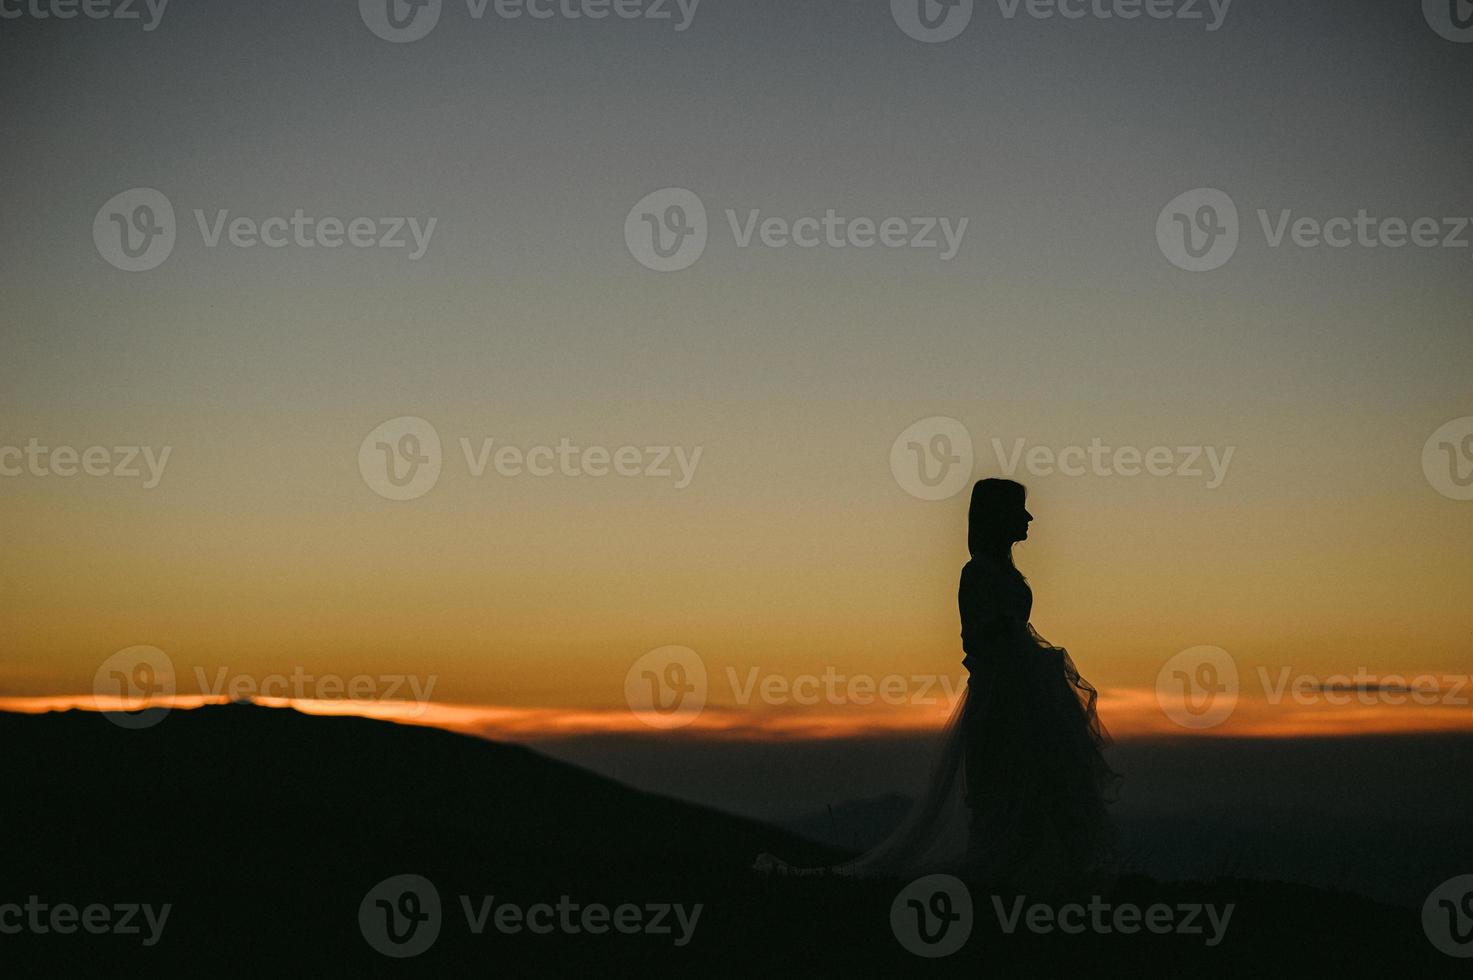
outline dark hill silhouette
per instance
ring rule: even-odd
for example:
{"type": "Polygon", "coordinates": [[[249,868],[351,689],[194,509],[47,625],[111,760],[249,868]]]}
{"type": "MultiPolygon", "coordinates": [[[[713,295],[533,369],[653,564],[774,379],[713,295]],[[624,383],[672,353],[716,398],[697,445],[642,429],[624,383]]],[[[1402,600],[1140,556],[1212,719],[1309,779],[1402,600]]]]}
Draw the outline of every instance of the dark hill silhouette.
{"type": "Polygon", "coordinates": [[[1096,975],[1239,975],[1273,966],[1289,973],[1359,975],[1393,962],[1404,975],[1433,976],[1462,966],[1430,948],[1414,913],[1315,889],[1232,881],[1168,886],[1135,877],[1119,881],[1114,901],[1238,902],[1231,930],[1220,946],[1205,949],[1200,937],[999,934],[984,896],[977,896],[978,926],[966,949],[944,960],[922,961],[899,947],[888,924],[897,884],[830,879],[766,879],[748,870],[755,854],[768,850],[800,865],[827,865],[845,854],[770,826],[636,790],[529,750],[436,730],[348,717],[318,717],[242,704],[174,712],[154,728],[124,731],[96,713],[74,711],[37,716],[1,715],[0,905],[35,894],[50,902],[173,904],[163,941],[144,949],[134,936],[0,935],[5,976],[119,974],[351,976],[566,975],[569,969],[597,970],[596,975],[692,973],[699,975],[857,976],[925,973],[1019,976],[1085,969],[1096,975]],[[704,909],[690,944],[677,949],[669,936],[470,934],[457,898],[462,894],[527,905],[567,897],[584,904],[702,903],[704,909]],[[387,959],[369,947],[358,928],[358,905],[377,882],[407,872],[432,880],[442,899],[444,926],[432,948],[412,960],[387,959]]]}

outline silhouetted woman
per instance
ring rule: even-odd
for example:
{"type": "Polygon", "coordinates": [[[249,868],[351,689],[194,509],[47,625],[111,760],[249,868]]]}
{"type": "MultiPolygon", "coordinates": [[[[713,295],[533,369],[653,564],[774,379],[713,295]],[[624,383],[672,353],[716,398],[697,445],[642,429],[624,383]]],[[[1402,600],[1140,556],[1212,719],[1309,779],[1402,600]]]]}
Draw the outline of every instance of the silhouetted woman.
{"type": "Polygon", "coordinates": [[[966,866],[969,877],[996,889],[1025,889],[1072,882],[1099,868],[1109,856],[1110,831],[1104,803],[1118,780],[1101,753],[1109,740],[1096,714],[1097,690],[1081,677],[1066,650],[1050,645],[1029,625],[1033,593],[1012,559],[1013,546],[1027,537],[1032,516],[1026,509],[1026,488],[1010,480],[987,479],[974,485],[969,510],[968,549],[972,559],[963,567],[958,595],[965,665],[970,675],[967,697],[955,725],[963,746],[961,783],[970,813],[966,866]]]}
{"type": "Polygon", "coordinates": [[[758,869],[785,874],[829,873],[892,878],[939,872],[959,874],[988,891],[1040,895],[1087,883],[1109,867],[1111,836],[1105,805],[1118,779],[1101,754],[1109,740],[1096,715],[1097,691],[1082,678],[1065,650],[1048,644],[1029,624],[1033,593],[1011,558],[1014,544],[1026,539],[1032,516],[1026,509],[1026,488],[1012,480],[986,479],[974,485],[969,510],[968,546],[971,558],[962,570],[958,598],[968,685],[950,720],[929,783],[902,825],[877,848],[833,869],[795,869],[769,854],[759,858],[758,869]]]}

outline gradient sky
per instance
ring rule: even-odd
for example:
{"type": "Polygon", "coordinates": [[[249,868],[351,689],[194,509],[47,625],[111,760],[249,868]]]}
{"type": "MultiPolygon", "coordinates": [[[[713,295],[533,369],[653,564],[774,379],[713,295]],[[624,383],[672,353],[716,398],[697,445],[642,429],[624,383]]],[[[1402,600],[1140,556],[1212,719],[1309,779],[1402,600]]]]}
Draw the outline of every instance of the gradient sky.
{"type": "Polygon", "coordinates": [[[0,444],[171,445],[174,453],[159,489],[111,479],[0,478],[0,695],[85,693],[101,660],[134,643],[163,648],[182,669],[436,674],[435,699],[453,703],[621,709],[625,670],[646,650],[672,643],[695,648],[714,671],[960,673],[954,590],[964,551],[965,496],[925,503],[900,489],[887,464],[892,440],[919,417],[954,416],[972,431],[980,476],[999,475],[988,443],[1236,446],[1228,479],[1027,477],[1036,526],[1017,559],[1038,592],[1033,622],[1105,689],[1147,689],[1168,656],[1199,643],[1295,671],[1466,672],[1470,661],[1473,504],[1439,496],[1421,473],[1422,444],[1440,424],[1473,413],[1473,250],[1269,249],[1257,229],[1256,208],[1317,215],[1473,216],[1466,90],[1473,50],[1434,35],[1416,3],[1238,1],[1217,33],[1189,23],[1004,20],[989,3],[956,41],[922,45],[898,31],[886,3],[705,0],[687,32],[650,22],[475,21],[449,0],[436,31],[414,44],[391,45],[368,32],[354,4],[174,0],[155,32],[113,22],[0,20],[7,178],[0,192],[0,444]],[[722,210],[969,217],[962,253],[735,249],[722,210]],[[203,248],[191,209],[252,215],[437,216],[429,253],[203,248]],[[469,478],[454,442],[703,446],[695,481],[469,478]],[[1244,216],[1243,244],[1226,268],[1194,276],[1168,264],[1154,240],[1157,212],[1178,193],[1204,185],[1229,192],[1244,216]],[[690,187],[712,213],[712,245],[693,269],[661,276],[637,265],[623,243],[624,215],[647,192],[690,187]],[[92,216],[113,194],[138,185],[162,190],[180,215],[180,243],[160,269],[130,276],[105,264],[91,243],[92,216]],[[431,494],[406,504],[380,499],[358,477],[358,443],[382,420],[424,416],[446,441],[446,473],[431,494]]]}

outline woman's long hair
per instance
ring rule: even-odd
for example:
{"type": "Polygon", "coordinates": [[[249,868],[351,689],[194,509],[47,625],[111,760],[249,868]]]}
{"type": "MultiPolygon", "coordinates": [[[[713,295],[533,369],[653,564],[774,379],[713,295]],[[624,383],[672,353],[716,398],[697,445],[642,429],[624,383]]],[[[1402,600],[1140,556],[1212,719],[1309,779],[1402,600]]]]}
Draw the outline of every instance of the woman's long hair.
{"type": "Polygon", "coordinates": [[[973,557],[980,554],[999,559],[1011,565],[1012,542],[1003,531],[1003,521],[1025,509],[1027,492],[1025,486],[1012,480],[989,478],[978,481],[974,486],[971,495],[968,514],[968,551],[973,557]]]}

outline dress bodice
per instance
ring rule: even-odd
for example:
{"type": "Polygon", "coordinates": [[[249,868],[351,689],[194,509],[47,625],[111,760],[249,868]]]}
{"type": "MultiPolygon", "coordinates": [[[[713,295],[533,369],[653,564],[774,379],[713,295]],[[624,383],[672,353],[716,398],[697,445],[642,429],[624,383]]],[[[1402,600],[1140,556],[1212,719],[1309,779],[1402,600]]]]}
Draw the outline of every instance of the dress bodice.
{"type": "Polygon", "coordinates": [[[1030,618],[1033,594],[1023,575],[1012,566],[981,556],[972,558],[962,570],[958,598],[963,648],[969,655],[979,653],[984,643],[1002,631],[1026,626],[1030,618]]]}

